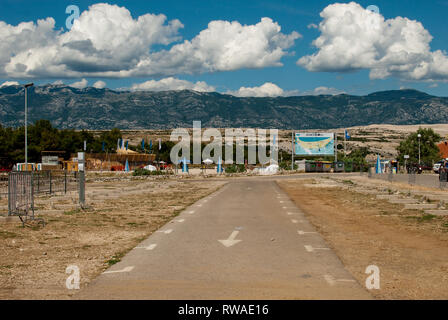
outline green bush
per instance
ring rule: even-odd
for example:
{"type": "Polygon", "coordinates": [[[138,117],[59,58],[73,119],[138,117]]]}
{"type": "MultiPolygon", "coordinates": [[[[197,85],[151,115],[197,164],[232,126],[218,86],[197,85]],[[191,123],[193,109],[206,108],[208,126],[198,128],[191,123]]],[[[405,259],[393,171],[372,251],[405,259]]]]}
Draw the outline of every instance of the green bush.
{"type": "Polygon", "coordinates": [[[135,169],[133,173],[133,176],[152,176],[165,175],[170,173],[167,171],[151,171],[146,169],[140,168],[136,169],[135,169]]]}
{"type": "Polygon", "coordinates": [[[245,165],[241,164],[237,165],[230,165],[225,168],[225,172],[228,173],[241,173],[246,172],[246,170],[245,165]]]}

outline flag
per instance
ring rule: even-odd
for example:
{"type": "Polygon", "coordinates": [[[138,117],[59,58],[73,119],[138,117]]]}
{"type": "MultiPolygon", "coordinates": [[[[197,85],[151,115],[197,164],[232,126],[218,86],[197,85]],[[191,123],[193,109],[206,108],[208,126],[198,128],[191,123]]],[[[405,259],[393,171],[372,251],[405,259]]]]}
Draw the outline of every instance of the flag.
{"type": "Polygon", "coordinates": [[[117,142],[117,152],[120,148],[120,140],[122,139],[118,139],[117,142]]]}
{"type": "Polygon", "coordinates": [[[182,172],[188,172],[187,161],[186,163],[186,159],[184,156],[183,161],[182,172]]]}
{"type": "Polygon", "coordinates": [[[146,140],[142,139],[141,148],[142,146],[142,151],[145,151],[145,141],[146,140]]]}
{"type": "Polygon", "coordinates": [[[152,149],[152,140],[150,140],[150,146],[149,147],[151,151],[152,149]]]}
{"type": "Polygon", "coordinates": [[[128,159],[126,159],[125,168],[125,172],[129,172],[130,170],[129,166],[128,159]]]}
{"type": "Polygon", "coordinates": [[[128,150],[129,141],[126,141],[126,150],[128,150]]]}
{"type": "Polygon", "coordinates": [[[162,146],[161,142],[162,142],[160,137],[159,139],[159,150],[161,150],[162,146]]]}
{"type": "Polygon", "coordinates": [[[87,147],[87,142],[88,141],[84,140],[84,151],[86,151],[87,147]]]}
{"type": "Polygon", "coordinates": [[[219,157],[217,167],[217,173],[221,173],[221,157],[219,157]]]}
{"type": "Polygon", "coordinates": [[[350,140],[351,136],[349,135],[347,130],[345,130],[345,138],[346,140],[350,140]]]}
{"type": "Polygon", "coordinates": [[[106,151],[105,150],[105,143],[103,140],[102,145],[102,152],[106,151]]]}
{"type": "Polygon", "coordinates": [[[379,154],[377,156],[376,168],[376,174],[381,174],[382,172],[381,162],[379,154]]]}

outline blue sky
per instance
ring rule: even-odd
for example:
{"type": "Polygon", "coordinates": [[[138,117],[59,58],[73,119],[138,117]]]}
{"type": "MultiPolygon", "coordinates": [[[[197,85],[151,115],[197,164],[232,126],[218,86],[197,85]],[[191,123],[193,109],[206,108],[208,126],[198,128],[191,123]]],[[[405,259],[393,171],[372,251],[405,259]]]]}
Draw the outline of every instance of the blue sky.
{"type": "MultiPolygon", "coordinates": [[[[319,87],[332,88],[352,94],[360,95],[382,90],[400,89],[404,87],[418,89],[435,95],[446,96],[448,76],[441,72],[430,72],[421,78],[416,78],[407,74],[392,72],[383,78],[369,78],[370,69],[365,67],[353,68],[354,60],[343,66],[329,67],[323,60],[315,61],[319,64],[316,70],[310,71],[303,65],[296,64],[299,58],[317,53],[318,49],[312,46],[312,41],[321,36],[321,30],[308,26],[312,24],[319,25],[323,20],[319,15],[327,6],[336,3],[335,1],[236,1],[232,0],[210,1],[195,0],[183,1],[166,0],[162,1],[152,1],[129,0],[125,1],[107,1],[108,4],[115,4],[129,10],[135,20],[146,13],[166,15],[168,21],[178,19],[184,26],[178,30],[178,39],[166,44],[152,44],[151,51],[169,50],[172,46],[194,38],[203,30],[207,29],[209,22],[215,20],[236,21],[243,25],[256,25],[264,17],[270,18],[281,27],[281,33],[287,35],[296,32],[302,36],[294,40],[292,45],[282,48],[285,53],[276,61],[284,66],[267,65],[255,68],[251,65],[234,68],[230,71],[202,69],[199,71],[172,73],[164,75],[152,74],[121,76],[123,77],[91,76],[89,74],[60,76],[35,73],[28,76],[38,84],[49,83],[60,80],[67,84],[86,79],[89,86],[100,80],[105,82],[108,88],[125,88],[150,80],[158,81],[166,77],[172,77],[192,82],[202,81],[220,92],[235,92],[242,87],[258,87],[268,82],[275,84],[285,92],[308,93],[319,87]]],[[[385,19],[393,19],[403,17],[420,22],[433,38],[430,44],[430,52],[447,50],[446,13],[448,9],[448,1],[434,1],[430,4],[426,1],[376,0],[374,1],[357,1],[364,9],[370,5],[376,5],[385,19]]],[[[0,20],[14,27],[20,23],[51,17],[55,19],[55,30],[63,29],[68,32],[65,25],[68,16],[65,12],[68,5],[77,5],[83,14],[96,1],[26,0],[1,0],[0,5],[0,20]]],[[[13,73],[4,73],[0,78],[0,83],[7,81],[16,81],[20,83],[30,80],[13,73]]],[[[421,55],[429,57],[429,52],[421,55]]],[[[348,1],[340,1],[337,3],[348,3],[348,1]]],[[[435,62],[432,69],[437,69],[435,62]]],[[[395,69],[390,66],[389,71],[395,69]]]]}

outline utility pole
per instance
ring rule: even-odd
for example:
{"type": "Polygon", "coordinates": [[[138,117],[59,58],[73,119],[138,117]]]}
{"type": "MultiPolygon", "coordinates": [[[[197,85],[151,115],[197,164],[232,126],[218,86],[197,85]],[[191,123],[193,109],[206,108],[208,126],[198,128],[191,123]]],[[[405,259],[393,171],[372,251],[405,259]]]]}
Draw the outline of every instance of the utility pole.
{"type": "Polygon", "coordinates": [[[421,139],[422,135],[420,134],[418,134],[419,150],[419,166],[421,163],[421,139]]]}
{"type": "Polygon", "coordinates": [[[338,156],[337,141],[337,131],[335,134],[335,161],[337,164],[338,160],[338,156]]]}
{"type": "Polygon", "coordinates": [[[292,132],[292,160],[291,169],[293,172],[294,168],[294,152],[295,154],[294,146],[295,148],[294,143],[294,129],[292,132]]]}
{"type": "Polygon", "coordinates": [[[28,171],[28,156],[27,151],[28,147],[27,138],[27,127],[28,123],[27,114],[27,88],[32,86],[35,84],[31,83],[29,83],[24,86],[25,90],[25,169],[26,167],[25,171],[28,171]]]}
{"type": "Polygon", "coordinates": [[[346,130],[344,130],[344,156],[346,159],[346,140],[347,134],[346,130]]]}

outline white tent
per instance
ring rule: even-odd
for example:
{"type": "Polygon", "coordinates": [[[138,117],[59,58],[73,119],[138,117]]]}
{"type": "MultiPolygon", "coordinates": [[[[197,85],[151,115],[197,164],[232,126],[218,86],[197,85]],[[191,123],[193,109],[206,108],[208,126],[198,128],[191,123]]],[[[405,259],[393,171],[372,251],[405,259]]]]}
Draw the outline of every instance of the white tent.
{"type": "Polygon", "coordinates": [[[261,175],[272,175],[277,174],[279,170],[279,166],[275,164],[273,164],[265,168],[257,168],[255,172],[261,175]]]}
{"type": "Polygon", "coordinates": [[[157,168],[156,167],[151,165],[148,165],[143,168],[146,170],[153,171],[157,171],[157,168]]]}

